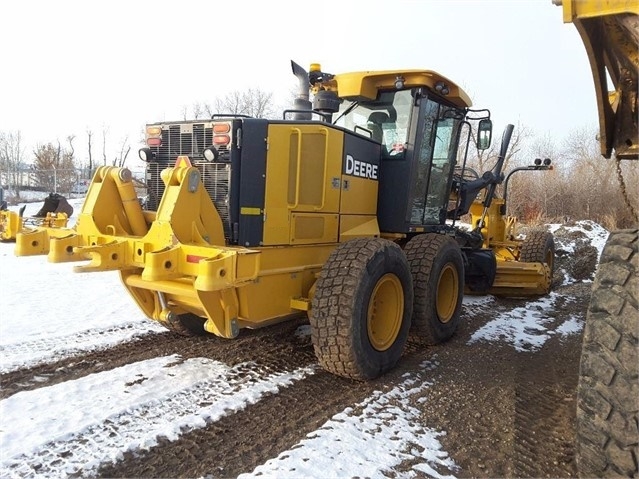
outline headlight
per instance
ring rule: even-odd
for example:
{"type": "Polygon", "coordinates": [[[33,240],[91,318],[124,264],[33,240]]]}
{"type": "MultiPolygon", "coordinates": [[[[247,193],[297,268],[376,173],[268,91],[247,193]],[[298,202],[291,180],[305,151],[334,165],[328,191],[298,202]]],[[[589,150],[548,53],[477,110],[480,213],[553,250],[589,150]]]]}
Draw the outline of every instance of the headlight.
{"type": "Polygon", "coordinates": [[[143,148],[139,150],[139,156],[142,161],[146,162],[150,162],[154,160],[154,154],[150,148],[143,148]]]}
{"type": "Polygon", "coordinates": [[[204,157],[207,161],[212,162],[216,161],[219,155],[219,154],[216,148],[212,146],[211,146],[204,149],[203,154],[204,157]]]}

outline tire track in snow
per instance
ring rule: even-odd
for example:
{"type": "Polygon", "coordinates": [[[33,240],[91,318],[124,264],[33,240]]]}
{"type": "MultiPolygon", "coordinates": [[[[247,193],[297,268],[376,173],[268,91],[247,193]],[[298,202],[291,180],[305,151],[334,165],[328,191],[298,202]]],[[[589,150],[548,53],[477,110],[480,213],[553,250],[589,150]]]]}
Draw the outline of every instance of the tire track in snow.
{"type": "Polygon", "coordinates": [[[114,370],[91,375],[78,380],[32,391],[22,392],[0,402],[0,415],[14,418],[0,430],[1,476],[18,478],[35,477],[87,477],[95,474],[100,465],[118,460],[124,452],[151,448],[162,436],[174,441],[187,431],[199,428],[258,401],[266,395],[272,394],[315,372],[315,367],[302,367],[287,373],[251,363],[245,363],[230,367],[216,361],[203,358],[183,359],[176,355],[130,364],[114,370]]]}
{"type": "Polygon", "coordinates": [[[289,322],[257,330],[243,330],[238,338],[230,340],[213,336],[191,337],[180,336],[162,328],[162,332],[139,336],[130,341],[117,343],[111,347],[79,352],[63,359],[52,360],[39,365],[17,370],[0,375],[0,400],[19,392],[53,385],[99,372],[113,369],[127,364],[157,357],[179,354],[185,358],[205,357],[230,365],[254,361],[261,364],[266,364],[274,370],[293,370],[316,362],[310,339],[310,332],[304,335],[299,332],[305,327],[296,322],[289,322]]]}
{"type": "Polygon", "coordinates": [[[441,447],[438,437],[446,433],[436,431],[420,424],[423,407],[412,405],[427,403],[426,390],[433,384],[425,378],[429,377],[438,364],[425,360],[419,366],[421,372],[405,373],[403,381],[388,392],[376,391],[362,402],[335,415],[316,430],[292,447],[248,473],[239,475],[237,479],[247,479],[257,477],[290,478],[315,477],[320,470],[323,477],[361,477],[380,478],[392,476],[402,470],[408,478],[423,475],[440,478],[451,478],[450,472],[457,470],[456,464],[441,447]]]}
{"type": "Polygon", "coordinates": [[[141,337],[167,331],[163,327],[150,321],[136,321],[105,329],[94,329],[68,335],[55,337],[49,337],[42,339],[0,346],[0,374],[6,374],[20,369],[35,367],[42,364],[61,360],[87,352],[106,349],[120,343],[137,340],[141,337]]]}

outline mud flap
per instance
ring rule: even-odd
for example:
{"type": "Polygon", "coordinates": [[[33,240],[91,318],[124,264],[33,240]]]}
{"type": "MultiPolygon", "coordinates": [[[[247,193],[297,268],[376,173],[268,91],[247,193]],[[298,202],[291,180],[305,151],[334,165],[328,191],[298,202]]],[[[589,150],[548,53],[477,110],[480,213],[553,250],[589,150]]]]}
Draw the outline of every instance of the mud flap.
{"type": "Polygon", "coordinates": [[[463,249],[465,260],[464,276],[466,292],[470,294],[486,294],[494,284],[497,270],[497,265],[495,253],[492,249],[473,250],[463,249]]]}

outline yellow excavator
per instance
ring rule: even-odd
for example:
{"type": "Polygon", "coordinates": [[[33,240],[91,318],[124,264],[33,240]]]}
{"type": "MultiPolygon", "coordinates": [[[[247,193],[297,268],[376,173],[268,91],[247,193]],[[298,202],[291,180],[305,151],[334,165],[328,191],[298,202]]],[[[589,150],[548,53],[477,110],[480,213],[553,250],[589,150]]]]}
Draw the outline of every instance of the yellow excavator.
{"type": "MultiPolygon", "coordinates": [[[[580,477],[639,477],[639,229],[637,225],[630,229],[612,232],[604,248],[594,283],[584,331],[577,396],[577,464],[580,477]]],[[[639,156],[638,118],[639,114],[638,92],[639,48],[639,2],[632,0],[554,0],[563,9],[563,22],[574,24],[583,42],[591,68],[597,100],[601,153],[604,158],[613,158],[620,174],[619,160],[637,160],[639,156]]],[[[627,188],[619,173],[622,192],[627,188]]]]}
{"type": "Polygon", "coordinates": [[[504,216],[504,200],[495,196],[496,187],[506,179],[502,169],[513,127],[507,126],[495,168],[480,175],[470,175],[466,163],[469,147],[488,148],[493,133],[489,110],[473,110],[468,95],[451,80],[431,70],[372,71],[330,74],[314,63],[308,71],[291,61],[300,89],[292,109],[284,111],[281,119],[271,120],[219,113],[208,120],[157,123],[146,125],[146,147],[140,150],[140,157],[147,162],[147,198],[141,206],[128,169],[101,166],[94,176],[75,227],[53,238],[43,228],[19,233],[16,239],[17,255],[46,254],[52,262],[84,261],[75,271],[119,270],[122,282],[144,314],[180,335],[209,334],[234,339],[243,328],[256,328],[308,314],[315,352],[321,365],[332,373],[360,380],[376,378],[397,364],[411,330],[430,344],[448,340],[460,324],[463,292],[523,296],[546,294],[551,287],[554,246],[552,235],[546,232],[519,240],[514,233],[514,219],[504,216]],[[470,213],[471,227],[459,224],[470,213]]]}

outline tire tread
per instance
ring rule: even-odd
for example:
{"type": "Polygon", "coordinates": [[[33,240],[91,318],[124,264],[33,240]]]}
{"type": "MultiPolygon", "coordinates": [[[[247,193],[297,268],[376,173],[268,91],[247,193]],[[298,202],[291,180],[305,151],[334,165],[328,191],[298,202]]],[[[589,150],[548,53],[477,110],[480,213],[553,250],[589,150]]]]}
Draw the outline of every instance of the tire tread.
{"type": "Polygon", "coordinates": [[[639,476],[639,356],[638,352],[639,310],[637,306],[638,262],[638,231],[633,229],[611,233],[604,249],[593,286],[584,332],[577,400],[577,464],[580,477],[639,476]]]}

